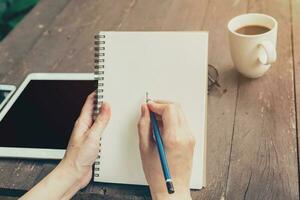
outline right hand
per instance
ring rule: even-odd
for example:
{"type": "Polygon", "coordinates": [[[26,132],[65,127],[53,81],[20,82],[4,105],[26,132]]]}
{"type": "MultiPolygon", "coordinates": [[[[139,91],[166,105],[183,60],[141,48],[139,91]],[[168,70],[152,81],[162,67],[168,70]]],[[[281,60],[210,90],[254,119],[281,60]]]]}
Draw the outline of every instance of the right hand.
{"type": "Polygon", "coordinates": [[[195,138],[188,125],[181,107],[177,104],[167,102],[157,101],[142,105],[141,109],[142,113],[138,124],[139,140],[140,152],[145,176],[150,188],[151,194],[153,199],[178,199],[191,199],[189,187],[190,185],[190,179],[192,167],[193,154],[195,143],[195,138]],[[175,193],[171,195],[168,194],[156,145],[151,131],[150,110],[155,113],[159,123],[162,138],[164,145],[172,179],[174,185],[175,193]]]}

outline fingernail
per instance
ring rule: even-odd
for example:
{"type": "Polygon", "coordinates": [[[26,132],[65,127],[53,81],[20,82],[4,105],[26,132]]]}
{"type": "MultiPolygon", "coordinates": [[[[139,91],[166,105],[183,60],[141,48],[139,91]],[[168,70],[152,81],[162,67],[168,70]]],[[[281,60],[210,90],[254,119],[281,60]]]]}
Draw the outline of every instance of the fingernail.
{"type": "Polygon", "coordinates": [[[110,114],[110,112],[109,105],[105,102],[104,101],[101,107],[101,113],[102,115],[106,115],[110,114]]]}
{"type": "Polygon", "coordinates": [[[150,110],[152,106],[153,107],[154,102],[152,101],[151,101],[149,102],[148,102],[147,106],[150,110]]]}
{"type": "Polygon", "coordinates": [[[104,103],[102,103],[101,108],[101,113],[106,111],[107,107],[106,109],[106,104],[104,103]]]}

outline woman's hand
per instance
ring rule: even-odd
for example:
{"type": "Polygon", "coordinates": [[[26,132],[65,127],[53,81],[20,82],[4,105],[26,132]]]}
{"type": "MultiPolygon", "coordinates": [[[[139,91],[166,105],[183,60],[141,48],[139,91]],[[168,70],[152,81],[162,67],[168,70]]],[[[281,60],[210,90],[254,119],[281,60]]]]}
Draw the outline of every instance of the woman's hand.
{"type": "Polygon", "coordinates": [[[193,156],[193,154],[195,143],[195,138],[190,129],[187,123],[183,112],[181,108],[178,104],[158,101],[159,102],[150,102],[147,104],[142,105],[141,109],[142,113],[138,126],[140,151],[144,172],[151,191],[152,199],[169,199],[173,197],[172,199],[190,199],[190,190],[189,190],[193,156]],[[168,194],[156,145],[151,131],[150,110],[156,113],[160,128],[161,134],[163,140],[171,175],[176,193],[170,195],[168,194]]]}
{"type": "Polygon", "coordinates": [[[20,199],[69,199],[79,190],[87,185],[91,179],[92,175],[92,166],[98,154],[100,146],[100,138],[110,118],[111,113],[109,105],[107,103],[103,103],[101,110],[101,114],[99,114],[95,121],[92,120],[95,93],[91,93],[88,97],[82,109],[81,113],[74,126],[65,155],[57,167],[52,172],[33,188],[20,199]]]}
{"type": "Polygon", "coordinates": [[[93,124],[92,118],[94,105],[95,93],[91,93],[87,98],[86,102],[83,107],[81,113],[79,117],[75,123],[73,131],[71,136],[69,142],[65,155],[61,162],[64,167],[68,170],[73,170],[77,174],[78,178],[78,182],[74,185],[69,193],[76,193],[80,189],[86,186],[90,181],[92,177],[92,166],[96,159],[99,152],[100,146],[100,138],[103,132],[109,121],[111,115],[111,111],[109,106],[107,103],[103,103],[101,109],[101,113],[96,119],[93,124]]]}

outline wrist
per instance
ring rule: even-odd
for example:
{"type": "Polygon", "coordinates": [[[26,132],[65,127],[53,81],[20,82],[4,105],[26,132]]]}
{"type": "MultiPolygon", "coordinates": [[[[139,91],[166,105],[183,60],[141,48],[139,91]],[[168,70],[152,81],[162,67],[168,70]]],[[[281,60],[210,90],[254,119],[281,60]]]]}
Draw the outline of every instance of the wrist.
{"type": "Polygon", "coordinates": [[[66,179],[71,181],[69,182],[73,182],[75,183],[81,179],[83,172],[80,171],[76,165],[63,159],[58,165],[56,169],[59,171],[60,171],[60,174],[66,179]]]}

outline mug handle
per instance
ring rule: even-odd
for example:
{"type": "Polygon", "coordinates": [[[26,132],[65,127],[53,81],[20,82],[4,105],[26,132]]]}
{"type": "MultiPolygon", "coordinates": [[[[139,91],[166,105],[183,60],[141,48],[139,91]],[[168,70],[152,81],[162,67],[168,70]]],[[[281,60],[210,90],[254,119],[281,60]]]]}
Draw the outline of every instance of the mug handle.
{"type": "Polygon", "coordinates": [[[264,41],[259,44],[258,47],[263,50],[265,54],[263,55],[260,54],[258,59],[262,64],[267,65],[271,64],[275,62],[277,58],[277,55],[275,47],[270,41],[264,41]]]}

